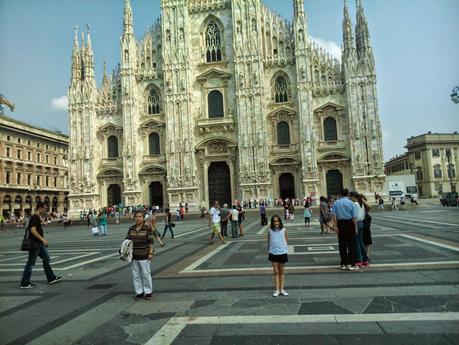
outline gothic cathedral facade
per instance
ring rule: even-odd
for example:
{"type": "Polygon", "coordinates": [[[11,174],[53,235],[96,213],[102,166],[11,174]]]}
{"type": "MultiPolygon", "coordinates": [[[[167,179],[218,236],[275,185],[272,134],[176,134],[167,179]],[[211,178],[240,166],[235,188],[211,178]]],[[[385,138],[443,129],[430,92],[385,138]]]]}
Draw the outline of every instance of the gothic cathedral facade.
{"type": "Polygon", "coordinates": [[[105,69],[102,84],[97,88],[94,75],[94,59],[90,32],[79,41],[76,31],[72,56],[71,84],[68,91],[70,123],[70,207],[73,214],[83,209],[114,205],[176,205],[187,202],[192,207],[208,206],[211,201],[231,202],[236,199],[243,200],[329,195],[344,187],[368,194],[382,190],[384,181],[381,128],[378,109],[375,66],[367,22],[361,0],[357,0],[357,16],[354,34],[346,0],[344,4],[342,62],[335,59],[310,40],[303,0],[293,0],[294,17],[289,21],[272,12],[259,0],[161,0],[161,17],[139,41],[134,36],[131,1],[125,0],[123,31],[121,38],[121,62],[109,77],[105,69]]]}

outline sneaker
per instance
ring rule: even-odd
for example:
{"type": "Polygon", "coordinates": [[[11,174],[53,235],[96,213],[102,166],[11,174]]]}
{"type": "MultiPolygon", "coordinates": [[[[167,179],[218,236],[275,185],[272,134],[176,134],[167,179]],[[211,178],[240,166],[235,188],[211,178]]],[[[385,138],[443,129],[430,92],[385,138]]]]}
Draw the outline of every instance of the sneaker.
{"type": "Polygon", "coordinates": [[[357,262],[356,261],[355,266],[362,267],[363,265],[363,263],[361,262],[357,262]]]}
{"type": "Polygon", "coordinates": [[[54,284],[62,280],[64,278],[60,277],[55,277],[55,279],[47,283],[51,285],[52,284],[54,284]]]}
{"type": "Polygon", "coordinates": [[[285,290],[281,290],[280,293],[282,296],[288,296],[289,295],[285,290]]]}
{"type": "Polygon", "coordinates": [[[348,266],[348,270],[351,271],[355,271],[359,270],[359,267],[357,266],[348,266]]]}
{"type": "Polygon", "coordinates": [[[343,270],[347,270],[348,268],[348,266],[346,265],[340,265],[340,269],[343,270]]]}
{"type": "Polygon", "coordinates": [[[152,298],[152,293],[148,293],[150,294],[145,294],[145,299],[147,300],[151,300],[152,298]]]}
{"type": "Polygon", "coordinates": [[[29,283],[30,284],[22,285],[19,287],[22,289],[26,289],[35,288],[36,286],[35,284],[29,283]]]}
{"type": "Polygon", "coordinates": [[[278,297],[280,293],[280,292],[276,290],[276,291],[273,292],[272,296],[274,297],[278,297]]]}
{"type": "Polygon", "coordinates": [[[362,261],[362,266],[366,266],[365,267],[370,265],[369,261],[364,261],[363,263],[362,261]]]}
{"type": "Polygon", "coordinates": [[[136,294],[135,296],[135,300],[138,300],[144,297],[144,294],[142,293],[140,294],[136,294]]]}

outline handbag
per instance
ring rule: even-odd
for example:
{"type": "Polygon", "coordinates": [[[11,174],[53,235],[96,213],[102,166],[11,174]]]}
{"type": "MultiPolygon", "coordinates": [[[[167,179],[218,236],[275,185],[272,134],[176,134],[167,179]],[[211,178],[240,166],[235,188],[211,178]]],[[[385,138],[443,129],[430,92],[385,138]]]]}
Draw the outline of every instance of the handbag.
{"type": "Polygon", "coordinates": [[[325,214],[323,217],[323,221],[326,223],[331,221],[332,219],[332,215],[329,213],[325,214]]]}
{"type": "Polygon", "coordinates": [[[25,231],[24,237],[22,242],[21,245],[21,251],[28,251],[32,250],[33,246],[33,241],[31,237],[30,239],[30,229],[27,227],[25,231]]]}
{"type": "Polygon", "coordinates": [[[176,224],[172,222],[170,223],[171,227],[175,227],[176,224]]]}
{"type": "Polygon", "coordinates": [[[93,235],[98,234],[99,230],[98,232],[98,227],[92,227],[92,233],[93,235]]]}

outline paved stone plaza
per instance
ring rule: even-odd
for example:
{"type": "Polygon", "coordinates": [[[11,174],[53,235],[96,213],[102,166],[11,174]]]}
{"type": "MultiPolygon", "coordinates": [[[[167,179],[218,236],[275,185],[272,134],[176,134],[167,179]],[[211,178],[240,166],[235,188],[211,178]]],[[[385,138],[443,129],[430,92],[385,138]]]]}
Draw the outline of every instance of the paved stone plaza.
{"type": "Polygon", "coordinates": [[[266,227],[261,227],[254,213],[245,222],[246,236],[230,240],[225,244],[208,245],[209,230],[206,221],[192,220],[177,224],[175,240],[167,239],[165,248],[157,247],[152,269],[155,293],[152,301],[135,301],[130,266],[118,259],[117,250],[127,230],[127,224],[110,225],[107,237],[92,237],[88,227],[48,228],[47,233],[53,269],[66,280],[48,287],[39,258],[32,277],[37,289],[19,290],[19,281],[27,254],[18,250],[23,231],[8,230],[0,231],[0,344],[192,344],[200,345],[235,344],[427,344],[459,344],[459,209],[432,205],[409,211],[373,213],[373,245],[370,252],[372,265],[357,272],[338,271],[339,258],[336,235],[319,235],[318,222],[313,222],[311,229],[305,230],[300,217],[287,225],[289,233],[289,262],[286,267],[286,288],[291,295],[284,297],[272,298],[272,270],[267,260],[266,227]]]}

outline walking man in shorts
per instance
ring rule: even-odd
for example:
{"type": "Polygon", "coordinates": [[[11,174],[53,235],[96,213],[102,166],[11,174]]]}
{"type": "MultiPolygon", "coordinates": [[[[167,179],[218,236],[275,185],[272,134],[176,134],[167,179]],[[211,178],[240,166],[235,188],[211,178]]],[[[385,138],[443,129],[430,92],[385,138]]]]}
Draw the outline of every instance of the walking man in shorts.
{"type": "Polygon", "coordinates": [[[213,244],[213,239],[216,234],[220,239],[223,245],[225,241],[221,233],[221,229],[220,225],[221,219],[221,214],[218,201],[214,201],[213,207],[210,210],[208,214],[209,216],[209,226],[212,230],[212,233],[210,237],[209,242],[211,244],[213,244]]]}

